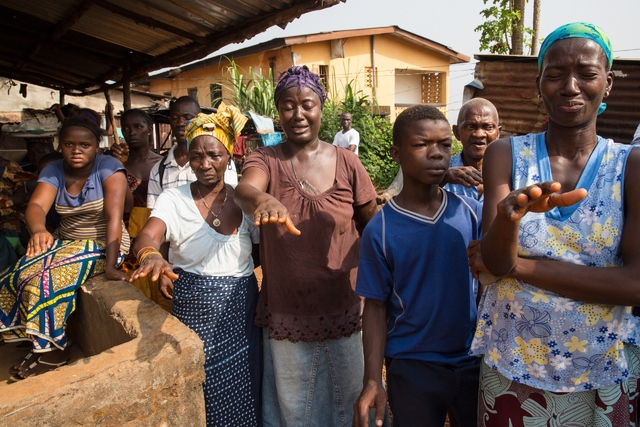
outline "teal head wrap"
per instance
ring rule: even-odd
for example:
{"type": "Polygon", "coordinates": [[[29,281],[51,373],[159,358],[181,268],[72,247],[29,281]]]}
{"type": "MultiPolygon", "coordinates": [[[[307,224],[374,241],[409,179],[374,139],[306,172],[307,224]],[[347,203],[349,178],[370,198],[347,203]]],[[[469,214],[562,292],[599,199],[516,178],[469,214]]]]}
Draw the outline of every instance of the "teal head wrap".
{"type": "MultiPolygon", "coordinates": [[[[538,69],[541,70],[543,59],[550,46],[557,41],[569,38],[583,38],[591,40],[595,42],[601,46],[607,58],[609,69],[611,69],[613,60],[612,53],[612,46],[608,37],[602,29],[594,24],[582,22],[575,22],[560,26],[545,38],[538,55],[538,69]]],[[[598,115],[606,110],[606,104],[602,103],[598,111],[598,115]]]]}

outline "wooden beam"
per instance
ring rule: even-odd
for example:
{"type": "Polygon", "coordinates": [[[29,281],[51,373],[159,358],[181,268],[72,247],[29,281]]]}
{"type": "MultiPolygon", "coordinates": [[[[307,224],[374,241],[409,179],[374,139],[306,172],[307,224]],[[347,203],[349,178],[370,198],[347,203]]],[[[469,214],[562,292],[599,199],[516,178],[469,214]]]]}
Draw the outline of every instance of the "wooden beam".
{"type": "Polygon", "coordinates": [[[206,38],[191,33],[175,27],[147,16],[141,15],[122,7],[116,5],[105,0],[94,0],[96,5],[113,13],[133,21],[137,24],[142,24],[152,28],[158,28],[173,34],[187,39],[193,42],[201,45],[207,42],[206,38]]]}
{"type": "Polygon", "coordinates": [[[308,12],[323,9],[345,0],[302,0],[296,4],[284,10],[279,10],[244,21],[223,31],[210,35],[206,45],[202,46],[192,44],[176,49],[147,61],[143,61],[136,67],[132,67],[131,74],[132,81],[150,72],[169,66],[177,66],[189,62],[201,59],[207,55],[231,43],[239,43],[269,28],[282,22],[289,22],[308,12]],[[318,8],[318,4],[323,5],[318,8]]]}
{"type": "Polygon", "coordinates": [[[93,6],[93,0],[85,0],[84,2],[74,8],[71,13],[59,22],[55,26],[48,36],[43,36],[41,41],[27,54],[25,59],[16,65],[16,70],[21,70],[25,67],[29,60],[32,60],[41,50],[47,43],[54,43],[58,40],[76,24],[84,14],[93,6]]]}

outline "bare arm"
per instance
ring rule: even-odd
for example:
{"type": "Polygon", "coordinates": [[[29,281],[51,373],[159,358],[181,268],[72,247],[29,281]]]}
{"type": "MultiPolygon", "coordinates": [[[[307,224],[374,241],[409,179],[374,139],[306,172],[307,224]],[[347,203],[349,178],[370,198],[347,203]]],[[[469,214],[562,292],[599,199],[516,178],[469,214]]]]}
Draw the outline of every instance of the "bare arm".
{"type": "MultiPolygon", "coordinates": [[[[141,277],[145,277],[151,273],[151,280],[154,281],[160,280],[162,274],[171,280],[175,280],[179,277],[173,271],[171,266],[166,260],[162,253],[162,248],[166,231],[166,224],[161,219],[151,216],[136,238],[133,247],[133,251],[137,254],[144,248],[150,249],[161,253],[153,253],[144,257],[143,261],[139,267],[133,272],[129,281],[132,282],[141,277]]],[[[169,292],[169,283],[161,283],[161,291],[167,298],[171,299],[169,292]]]]}
{"type": "Polygon", "coordinates": [[[375,198],[367,203],[359,206],[354,207],[354,219],[359,230],[362,231],[368,223],[372,217],[376,214],[377,210],[377,203],[375,198]]]}
{"type": "Polygon", "coordinates": [[[252,167],[243,171],[242,178],[235,190],[234,198],[235,202],[242,210],[246,214],[253,217],[256,226],[272,223],[277,223],[285,226],[290,233],[296,235],[302,234],[293,224],[289,216],[288,209],[272,196],[266,193],[268,182],[267,174],[258,168],[252,167]]]}
{"type": "Polygon", "coordinates": [[[542,212],[556,206],[568,205],[579,201],[587,193],[580,189],[558,195],[559,184],[549,182],[510,192],[511,173],[510,146],[507,152],[500,139],[488,147],[484,162],[486,192],[483,213],[483,229],[487,230],[482,241],[482,257],[487,268],[495,275],[515,278],[544,289],[583,301],[616,305],[640,305],[640,247],[636,244],[640,236],[640,185],[640,150],[634,150],[630,153],[625,173],[625,223],[622,231],[621,252],[624,266],[607,268],[582,266],[560,261],[526,259],[517,257],[518,229],[519,221],[529,210],[542,212]]]}
{"type": "Polygon", "coordinates": [[[46,216],[53,205],[57,193],[57,189],[50,184],[39,182],[36,187],[27,206],[25,216],[25,220],[31,236],[27,246],[26,253],[26,257],[32,257],[41,253],[49,248],[53,243],[53,238],[46,228],[46,216]]]}
{"type": "Polygon", "coordinates": [[[353,425],[359,427],[367,427],[369,423],[369,408],[376,408],[376,425],[381,426],[383,423],[387,398],[386,393],[382,385],[382,369],[387,332],[386,317],[386,303],[382,301],[366,298],[363,313],[363,345],[365,369],[363,384],[363,389],[354,406],[354,416],[353,425]]]}
{"type": "Polygon", "coordinates": [[[632,305],[640,305],[640,247],[637,243],[640,238],[640,173],[640,150],[634,149],[629,156],[624,179],[625,185],[624,199],[625,209],[625,220],[622,232],[620,249],[623,265],[619,267],[587,267],[558,261],[519,259],[509,276],[522,280],[544,289],[564,295],[571,298],[594,303],[628,306],[632,305]]]}
{"type": "Polygon", "coordinates": [[[124,171],[118,171],[103,181],[104,201],[104,207],[107,226],[106,233],[106,263],[105,274],[108,279],[113,280],[123,280],[128,281],[128,276],[116,267],[122,236],[122,222],[125,200],[125,196],[128,191],[128,187],[126,177],[124,171]]]}

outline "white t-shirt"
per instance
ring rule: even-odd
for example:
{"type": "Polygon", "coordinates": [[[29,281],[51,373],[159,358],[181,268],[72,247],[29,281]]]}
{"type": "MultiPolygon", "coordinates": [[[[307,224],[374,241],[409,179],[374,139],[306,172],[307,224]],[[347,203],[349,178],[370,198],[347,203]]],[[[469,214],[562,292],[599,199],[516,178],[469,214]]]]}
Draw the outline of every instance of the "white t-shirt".
{"type": "MultiPolygon", "coordinates": [[[[210,276],[223,276],[242,277],[250,275],[254,268],[252,257],[252,245],[259,242],[259,229],[254,225],[252,220],[243,214],[243,219],[237,234],[227,236],[219,233],[209,226],[202,217],[192,197],[189,184],[165,190],[159,196],[151,213],[151,217],[155,217],[163,221],[166,227],[165,241],[169,241],[172,252],[172,263],[174,268],[180,268],[191,273],[210,276]]],[[[233,203],[233,199],[226,202],[233,203]]]]}
{"type": "Polygon", "coordinates": [[[356,147],[355,154],[358,155],[360,137],[358,132],[352,128],[344,134],[342,130],[337,133],[334,138],[333,145],[338,147],[347,148],[351,145],[355,145],[356,147]]]}

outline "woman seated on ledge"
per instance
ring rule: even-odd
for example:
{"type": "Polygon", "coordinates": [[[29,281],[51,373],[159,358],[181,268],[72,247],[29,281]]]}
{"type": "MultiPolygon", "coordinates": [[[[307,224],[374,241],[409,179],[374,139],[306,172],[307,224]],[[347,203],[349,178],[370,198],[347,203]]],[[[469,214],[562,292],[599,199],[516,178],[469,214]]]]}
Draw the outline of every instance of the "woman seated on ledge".
{"type": "Polygon", "coordinates": [[[82,117],[73,117],[64,121],[59,133],[59,138],[63,159],[50,162],[39,175],[38,183],[26,209],[26,222],[31,235],[24,257],[0,274],[0,332],[4,341],[30,341],[33,349],[21,362],[11,368],[11,381],[17,381],[52,370],[67,363],[69,343],[65,334],[66,320],[76,307],[76,291],[88,278],[104,272],[109,280],[129,280],[118,267],[129,248],[129,238],[122,220],[126,197],[128,192],[125,171],[121,163],[112,157],[98,155],[100,129],[93,121],[82,117]],[[51,234],[45,227],[46,215],[53,206],[61,218],[60,226],[51,234]]]}
{"type": "Polygon", "coordinates": [[[260,425],[260,393],[261,343],[260,329],[253,325],[258,292],[252,255],[257,255],[258,231],[251,218],[246,217],[234,202],[234,189],[223,180],[230,161],[236,139],[247,120],[236,107],[228,107],[221,103],[216,114],[210,115],[201,114],[189,122],[185,131],[190,164],[196,176],[196,182],[165,190],[160,194],[149,219],[135,240],[134,247],[140,266],[131,276],[131,282],[150,274],[155,282],[162,273],[175,281],[174,289],[160,289],[165,295],[173,300],[172,313],[181,321],[196,332],[204,343],[206,380],[203,385],[208,426],[219,425],[239,427],[260,425]],[[160,255],[159,247],[165,241],[169,241],[172,252],[173,269],[160,255]]]}

